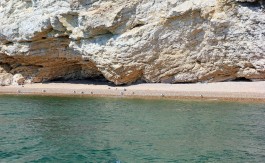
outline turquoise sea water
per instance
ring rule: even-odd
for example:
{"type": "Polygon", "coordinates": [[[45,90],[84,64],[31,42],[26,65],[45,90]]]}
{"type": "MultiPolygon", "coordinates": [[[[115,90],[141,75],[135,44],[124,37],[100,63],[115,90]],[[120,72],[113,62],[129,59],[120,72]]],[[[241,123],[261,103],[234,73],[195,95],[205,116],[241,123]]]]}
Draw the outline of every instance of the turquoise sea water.
{"type": "Polygon", "coordinates": [[[15,96],[0,96],[0,162],[89,162],[93,163],[102,162],[112,163],[173,162],[265,162],[265,104],[250,104],[226,102],[204,102],[164,100],[151,100],[104,98],[51,97],[15,96]]]}

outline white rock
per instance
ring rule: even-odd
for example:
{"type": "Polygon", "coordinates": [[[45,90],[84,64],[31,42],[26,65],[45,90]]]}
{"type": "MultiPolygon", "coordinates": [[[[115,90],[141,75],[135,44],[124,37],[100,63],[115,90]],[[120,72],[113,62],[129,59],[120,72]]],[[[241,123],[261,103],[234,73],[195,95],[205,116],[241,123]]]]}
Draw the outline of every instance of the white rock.
{"type": "Polygon", "coordinates": [[[0,83],[5,85],[12,84],[9,80],[10,76],[20,73],[30,82],[40,82],[58,79],[80,79],[98,77],[103,75],[106,79],[117,84],[129,84],[140,79],[149,82],[165,82],[169,83],[186,82],[219,81],[231,80],[236,78],[243,77],[253,80],[265,80],[265,12],[261,9],[264,1],[244,0],[115,0],[92,0],[88,1],[74,0],[47,0],[43,1],[29,0],[0,1],[0,67],[5,63],[11,68],[3,74],[0,83]],[[260,2],[260,5],[251,5],[255,2],[260,2]]]}
{"type": "Polygon", "coordinates": [[[25,81],[25,78],[21,75],[23,74],[15,74],[12,79],[12,85],[23,85],[25,81]]]}

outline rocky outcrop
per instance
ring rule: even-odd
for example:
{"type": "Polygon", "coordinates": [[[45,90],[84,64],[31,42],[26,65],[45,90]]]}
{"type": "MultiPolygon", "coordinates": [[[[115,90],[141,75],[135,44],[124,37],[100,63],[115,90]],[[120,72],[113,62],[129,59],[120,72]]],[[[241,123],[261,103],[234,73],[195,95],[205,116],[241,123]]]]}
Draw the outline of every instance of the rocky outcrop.
{"type": "Polygon", "coordinates": [[[117,84],[129,84],[139,80],[150,82],[164,82],[168,83],[213,81],[224,81],[242,78],[253,80],[265,80],[265,15],[263,1],[253,0],[118,0],[114,1],[109,0],[7,0],[0,3],[0,85],[6,85],[49,81],[59,79],[63,80],[102,77],[117,84]]]}

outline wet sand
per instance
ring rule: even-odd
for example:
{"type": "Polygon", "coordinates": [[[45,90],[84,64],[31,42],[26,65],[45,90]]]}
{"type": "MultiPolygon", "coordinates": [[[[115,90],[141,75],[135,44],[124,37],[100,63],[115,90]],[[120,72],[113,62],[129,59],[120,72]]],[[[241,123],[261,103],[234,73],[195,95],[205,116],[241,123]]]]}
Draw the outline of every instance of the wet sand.
{"type": "Polygon", "coordinates": [[[46,95],[68,95],[75,96],[73,95],[92,96],[102,96],[125,97],[148,98],[172,98],[176,99],[180,98],[185,99],[220,99],[234,101],[261,101],[265,102],[265,81],[260,81],[256,82],[230,82],[208,83],[182,84],[177,84],[145,83],[126,86],[116,86],[106,83],[94,83],[90,82],[86,83],[80,83],[76,82],[68,83],[43,83],[29,84],[22,86],[0,86],[0,94],[22,94],[29,95],[27,94],[46,95]]]}

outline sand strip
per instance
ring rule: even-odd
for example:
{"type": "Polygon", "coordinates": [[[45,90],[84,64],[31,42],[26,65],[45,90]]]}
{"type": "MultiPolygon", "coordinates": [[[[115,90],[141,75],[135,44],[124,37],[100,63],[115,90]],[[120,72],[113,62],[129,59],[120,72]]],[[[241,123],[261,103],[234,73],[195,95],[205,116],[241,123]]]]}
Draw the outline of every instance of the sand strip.
{"type": "Polygon", "coordinates": [[[35,84],[30,84],[23,86],[4,86],[0,87],[0,94],[27,94],[50,95],[69,95],[100,96],[135,97],[139,97],[172,98],[187,98],[210,99],[225,99],[234,101],[235,100],[265,101],[265,81],[261,81],[257,82],[228,82],[212,83],[180,84],[165,84],[157,83],[153,84],[147,83],[140,84],[127,86],[111,86],[106,83],[99,83],[95,84],[91,83],[87,84],[77,83],[47,83],[43,84],[39,83],[35,84]]]}

